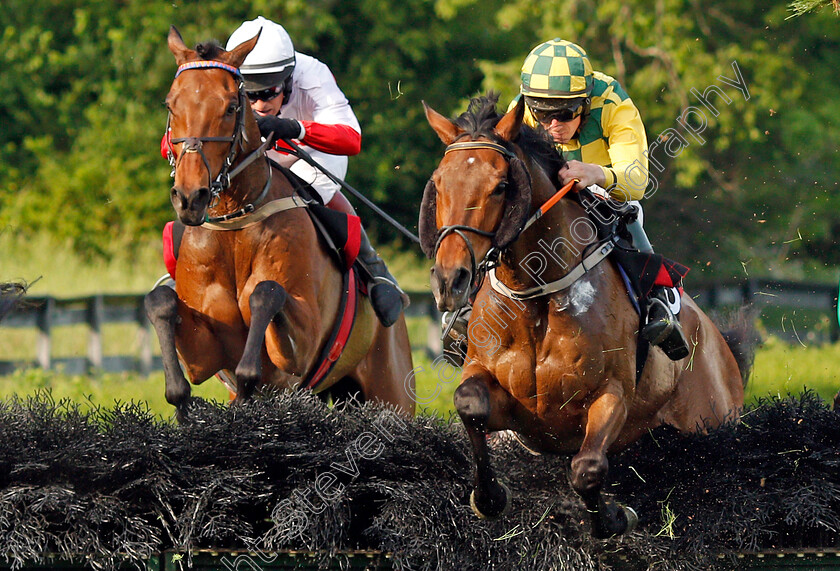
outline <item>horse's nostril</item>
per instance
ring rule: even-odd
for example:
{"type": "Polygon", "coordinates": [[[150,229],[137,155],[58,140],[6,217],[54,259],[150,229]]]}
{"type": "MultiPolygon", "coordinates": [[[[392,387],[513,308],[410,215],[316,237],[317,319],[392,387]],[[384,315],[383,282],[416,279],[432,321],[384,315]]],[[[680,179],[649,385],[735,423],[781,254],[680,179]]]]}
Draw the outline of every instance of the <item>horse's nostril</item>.
{"type": "Polygon", "coordinates": [[[171,202],[176,209],[180,208],[183,209],[186,207],[186,202],[184,194],[178,188],[173,186],[170,192],[170,198],[171,202]]]}
{"type": "Polygon", "coordinates": [[[465,268],[461,267],[456,271],[451,284],[451,290],[453,294],[460,295],[468,290],[471,284],[471,273],[465,268]]]}

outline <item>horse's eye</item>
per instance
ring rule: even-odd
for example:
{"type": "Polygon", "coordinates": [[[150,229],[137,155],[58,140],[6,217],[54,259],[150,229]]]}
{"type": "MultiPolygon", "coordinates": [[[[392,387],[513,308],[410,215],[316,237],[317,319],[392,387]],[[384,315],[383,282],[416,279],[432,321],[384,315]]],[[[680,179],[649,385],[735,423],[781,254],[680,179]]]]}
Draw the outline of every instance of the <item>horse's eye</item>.
{"type": "Polygon", "coordinates": [[[237,112],[238,108],[237,104],[233,103],[231,103],[227,109],[225,114],[229,116],[234,114],[237,112]]]}
{"type": "Polygon", "coordinates": [[[497,196],[502,194],[506,192],[507,188],[507,181],[502,181],[494,189],[492,194],[497,196]]]}

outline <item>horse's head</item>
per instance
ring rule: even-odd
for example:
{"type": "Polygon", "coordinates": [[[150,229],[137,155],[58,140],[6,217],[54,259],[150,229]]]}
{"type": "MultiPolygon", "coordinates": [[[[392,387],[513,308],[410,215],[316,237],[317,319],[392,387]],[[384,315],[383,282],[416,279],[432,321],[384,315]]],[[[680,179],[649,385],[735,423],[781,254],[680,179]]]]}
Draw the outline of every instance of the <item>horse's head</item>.
{"type": "Polygon", "coordinates": [[[229,185],[228,170],[236,157],[247,129],[256,130],[250,109],[242,87],[242,81],[238,68],[256,44],[259,34],[228,52],[213,43],[199,44],[195,50],[187,48],[174,25],[169,31],[168,44],[178,64],[178,71],[166,99],[169,121],[174,177],[170,198],[179,219],[186,225],[199,225],[203,223],[212,198],[229,185]]]}
{"type": "Polygon", "coordinates": [[[500,118],[495,111],[496,98],[491,96],[473,100],[468,111],[453,122],[425,105],[427,120],[447,147],[445,154],[425,189],[418,228],[424,253],[435,260],[431,273],[432,288],[439,310],[455,310],[467,304],[470,294],[479,283],[483,262],[492,248],[495,256],[516,238],[529,212],[531,204],[531,187],[529,173],[511,143],[519,133],[524,112],[523,101],[500,118]]]}

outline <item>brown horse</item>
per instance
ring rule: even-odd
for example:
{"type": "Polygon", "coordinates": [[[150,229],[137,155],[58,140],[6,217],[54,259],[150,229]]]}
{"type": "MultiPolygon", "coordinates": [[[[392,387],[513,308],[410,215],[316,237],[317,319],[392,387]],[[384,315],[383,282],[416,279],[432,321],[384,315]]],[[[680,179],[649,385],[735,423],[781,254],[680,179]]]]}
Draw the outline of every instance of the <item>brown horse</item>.
{"type": "Polygon", "coordinates": [[[496,478],[490,462],[487,433],[511,429],[527,447],[536,452],[575,453],[571,463],[570,481],[592,515],[592,533],[602,538],[626,532],[636,524],[635,512],[601,496],[608,470],[607,452],[619,450],[659,425],[670,424],[685,432],[705,430],[738,418],[746,376],[720,332],[686,294],[682,298],[681,322],[693,348],[690,357],[678,362],[670,361],[659,348],[652,348],[638,384],[636,378],[636,350],[639,321],[619,272],[611,261],[580,263],[598,249],[596,233],[579,203],[566,198],[548,210],[544,206],[556,192],[538,157],[559,157],[551,143],[523,124],[523,101],[500,118],[493,97],[473,100],[468,111],[453,122],[426,106],[426,118],[448,149],[426,188],[420,218],[420,237],[425,252],[434,259],[431,285],[440,310],[463,308],[479,283],[469,327],[469,343],[461,383],[454,395],[455,406],[471,439],[476,465],[472,505],[479,517],[497,517],[507,509],[509,491],[496,478]],[[497,260],[494,277],[501,291],[522,291],[542,285],[536,278],[536,253],[548,261],[539,277],[547,284],[573,273],[566,286],[558,292],[521,299],[507,297],[480,278],[489,261],[497,260]],[[532,225],[521,230],[527,217],[541,208],[546,211],[532,225]]]}
{"type": "MultiPolygon", "coordinates": [[[[167,401],[175,406],[179,420],[185,419],[191,390],[179,364],[179,355],[192,382],[198,384],[220,371],[235,371],[236,403],[249,397],[259,385],[296,389],[317,366],[338,318],[343,288],[343,274],[319,238],[303,202],[282,173],[271,168],[237,68],[255,45],[260,34],[229,52],[209,42],[189,50],[173,26],[167,41],[179,67],[166,100],[174,152],[174,182],[170,198],[178,217],[186,226],[179,250],[175,290],[161,284],[146,296],[145,308],[159,338],[165,375],[167,401]],[[232,225],[224,227],[226,217],[232,225]]],[[[404,317],[388,329],[380,325],[368,303],[359,303],[356,319],[343,353],[315,390],[325,391],[338,382],[358,384],[364,398],[389,403],[408,415],[414,412],[413,386],[404,387],[413,365],[404,317]]]]}

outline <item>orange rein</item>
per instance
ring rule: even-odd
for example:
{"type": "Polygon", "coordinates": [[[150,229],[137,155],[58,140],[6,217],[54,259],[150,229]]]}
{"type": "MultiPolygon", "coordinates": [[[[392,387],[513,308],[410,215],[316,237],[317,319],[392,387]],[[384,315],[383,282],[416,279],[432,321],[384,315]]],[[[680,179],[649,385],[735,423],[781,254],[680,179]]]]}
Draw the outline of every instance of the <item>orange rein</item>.
{"type": "Polygon", "coordinates": [[[539,210],[544,214],[551,208],[566,194],[570,191],[579,180],[580,179],[574,179],[568,183],[556,192],[546,203],[541,206],[539,210]]]}
{"type": "Polygon", "coordinates": [[[579,179],[574,179],[561,188],[538,209],[531,217],[522,228],[521,232],[523,232],[554,206],[567,194],[573,189],[575,184],[579,182],[579,179]]]}

